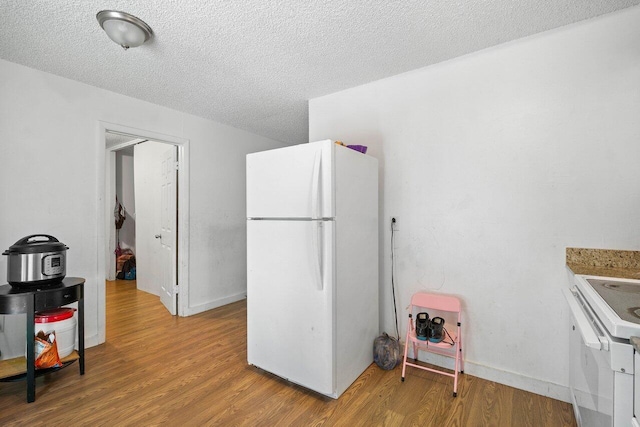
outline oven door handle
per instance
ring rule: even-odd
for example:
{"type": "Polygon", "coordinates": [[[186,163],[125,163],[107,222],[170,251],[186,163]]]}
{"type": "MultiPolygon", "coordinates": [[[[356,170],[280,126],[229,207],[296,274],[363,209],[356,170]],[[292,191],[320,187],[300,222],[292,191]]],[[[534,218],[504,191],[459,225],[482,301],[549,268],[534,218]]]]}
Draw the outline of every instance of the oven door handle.
{"type": "Polygon", "coordinates": [[[586,346],[598,350],[603,349],[603,344],[599,336],[591,325],[591,323],[577,301],[574,291],[564,288],[562,290],[568,303],[582,338],[586,346]]]}

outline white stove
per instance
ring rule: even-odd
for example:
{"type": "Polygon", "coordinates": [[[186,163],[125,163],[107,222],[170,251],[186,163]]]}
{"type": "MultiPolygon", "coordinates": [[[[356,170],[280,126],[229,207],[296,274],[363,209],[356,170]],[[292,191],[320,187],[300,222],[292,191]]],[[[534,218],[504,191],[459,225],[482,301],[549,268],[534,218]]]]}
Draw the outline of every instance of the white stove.
{"type": "Polygon", "coordinates": [[[633,408],[634,350],[628,339],[632,336],[640,336],[640,280],[622,279],[593,276],[576,275],[573,288],[564,290],[572,314],[571,337],[570,385],[575,414],[579,426],[592,427],[610,426],[614,427],[631,425],[634,414],[633,408]]]}

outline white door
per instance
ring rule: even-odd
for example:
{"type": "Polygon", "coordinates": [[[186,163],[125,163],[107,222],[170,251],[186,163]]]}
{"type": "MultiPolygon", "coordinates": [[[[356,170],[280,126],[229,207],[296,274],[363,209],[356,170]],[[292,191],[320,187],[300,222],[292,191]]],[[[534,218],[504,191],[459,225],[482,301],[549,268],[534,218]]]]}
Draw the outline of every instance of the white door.
{"type": "Polygon", "coordinates": [[[160,242],[161,220],[161,190],[163,178],[162,161],[167,150],[170,146],[164,143],[149,141],[134,145],[134,176],[135,198],[135,236],[136,246],[135,250],[137,273],[137,289],[160,296],[161,290],[162,264],[162,250],[160,242]],[[157,240],[154,236],[158,236],[157,240]]]}
{"type": "Polygon", "coordinates": [[[333,221],[283,221],[249,220],[247,226],[248,245],[247,258],[247,313],[247,350],[249,363],[291,381],[326,395],[331,395],[335,392],[334,365],[335,358],[334,347],[332,252],[331,237],[333,233],[333,221]]]}
{"type": "Polygon", "coordinates": [[[176,245],[177,239],[177,155],[176,153],[177,147],[173,146],[164,153],[162,160],[161,165],[162,176],[161,183],[161,229],[159,233],[159,238],[161,247],[160,266],[161,270],[160,287],[161,287],[160,298],[167,309],[172,315],[176,315],[177,311],[177,249],[176,245]]]}
{"type": "Polygon", "coordinates": [[[334,217],[333,182],[333,154],[334,144],[329,140],[254,153],[247,155],[247,218],[325,218],[334,217]]]}

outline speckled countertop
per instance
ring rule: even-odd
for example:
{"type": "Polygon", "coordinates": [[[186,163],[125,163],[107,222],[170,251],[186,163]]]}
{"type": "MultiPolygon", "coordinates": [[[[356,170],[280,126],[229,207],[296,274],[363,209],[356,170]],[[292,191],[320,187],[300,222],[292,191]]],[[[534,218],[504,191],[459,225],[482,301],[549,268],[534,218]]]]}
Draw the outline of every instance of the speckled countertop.
{"type": "Polygon", "coordinates": [[[640,251],[616,250],[599,249],[577,248],[566,248],[566,265],[576,274],[633,279],[640,279],[640,251]]]}

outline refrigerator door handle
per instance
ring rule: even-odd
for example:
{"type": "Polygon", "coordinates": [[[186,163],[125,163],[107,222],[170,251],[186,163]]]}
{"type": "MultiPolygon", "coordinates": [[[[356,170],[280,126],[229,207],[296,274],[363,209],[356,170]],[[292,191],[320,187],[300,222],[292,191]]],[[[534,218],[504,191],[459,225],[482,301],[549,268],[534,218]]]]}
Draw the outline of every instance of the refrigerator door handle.
{"type": "Polygon", "coordinates": [[[323,237],[318,235],[323,233],[323,225],[322,221],[311,221],[314,225],[312,232],[312,242],[315,252],[314,257],[314,274],[317,284],[317,289],[322,292],[323,289],[323,250],[322,243],[323,237]]]}
{"type": "Polygon", "coordinates": [[[311,195],[311,215],[312,219],[316,219],[320,218],[319,200],[320,190],[319,186],[320,186],[321,161],[322,157],[322,150],[318,150],[315,156],[313,168],[312,184],[311,195]]]}

